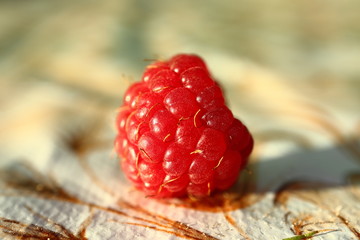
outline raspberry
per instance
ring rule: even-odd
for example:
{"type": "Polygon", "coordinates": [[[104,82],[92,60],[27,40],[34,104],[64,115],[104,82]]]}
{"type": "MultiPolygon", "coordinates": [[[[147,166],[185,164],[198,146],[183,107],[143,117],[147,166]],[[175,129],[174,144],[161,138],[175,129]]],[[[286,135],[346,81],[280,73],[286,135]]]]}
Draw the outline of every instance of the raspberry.
{"type": "Polygon", "coordinates": [[[167,61],[158,61],[148,66],[140,82],[133,84],[124,95],[124,106],[121,107],[116,119],[117,135],[115,142],[115,149],[121,158],[121,166],[126,176],[137,188],[154,197],[181,197],[186,195],[200,197],[209,195],[213,192],[226,190],[235,183],[240,172],[245,166],[253,147],[253,138],[244,124],[239,120],[235,118],[225,104],[221,88],[212,78],[203,60],[195,55],[179,54],[167,61]]]}

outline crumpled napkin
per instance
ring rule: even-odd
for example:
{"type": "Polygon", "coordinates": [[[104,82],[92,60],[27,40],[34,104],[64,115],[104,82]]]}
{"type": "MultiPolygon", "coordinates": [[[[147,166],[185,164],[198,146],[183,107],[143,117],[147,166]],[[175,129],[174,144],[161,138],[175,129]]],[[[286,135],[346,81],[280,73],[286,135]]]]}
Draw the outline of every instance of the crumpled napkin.
{"type": "Polygon", "coordinates": [[[109,155],[110,149],[101,150],[82,155],[78,155],[70,151],[62,149],[57,151],[42,170],[37,169],[27,160],[10,161],[0,169],[0,235],[2,239],[178,239],[280,239],[316,230],[327,230],[317,239],[352,239],[359,234],[360,190],[354,181],[359,180],[359,165],[348,152],[344,152],[340,147],[332,146],[328,148],[294,152],[271,158],[254,157],[237,185],[228,192],[218,194],[208,199],[168,199],[158,200],[147,197],[130,186],[119,169],[117,160],[109,155]],[[346,175],[348,182],[344,181],[346,175]]]}

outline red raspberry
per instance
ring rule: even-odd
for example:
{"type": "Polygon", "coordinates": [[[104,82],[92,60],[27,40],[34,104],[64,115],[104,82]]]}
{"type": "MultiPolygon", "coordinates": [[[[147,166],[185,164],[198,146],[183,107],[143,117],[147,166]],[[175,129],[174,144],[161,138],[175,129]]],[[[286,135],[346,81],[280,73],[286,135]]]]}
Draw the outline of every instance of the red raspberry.
{"type": "Polygon", "coordinates": [[[121,163],[123,170],[128,178],[138,189],[142,190],[148,195],[158,197],[180,197],[185,195],[198,196],[206,196],[216,190],[225,190],[234,184],[245,165],[253,147],[253,139],[247,128],[238,119],[234,118],[232,113],[225,104],[222,92],[218,84],[214,81],[202,59],[195,55],[179,54],[167,61],[158,61],[148,66],[144,74],[141,82],[133,84],[127,91],[124,97],[124,106],[120,108],[116,121],[118,134],[115,143],[115,149],[122,159],[121,163]]]}

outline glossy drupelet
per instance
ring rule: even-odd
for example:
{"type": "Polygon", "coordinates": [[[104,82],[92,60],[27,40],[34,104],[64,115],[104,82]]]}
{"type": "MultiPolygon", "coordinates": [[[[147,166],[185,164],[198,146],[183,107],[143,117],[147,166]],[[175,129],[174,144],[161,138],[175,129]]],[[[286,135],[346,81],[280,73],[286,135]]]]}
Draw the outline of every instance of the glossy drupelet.
{"type": "Polygon", "coordinates": [[[116,123],[118,134],[115,141],[116,152],[120,155],[122,168],[129,180],[147,195],[156,197],[207,196],[217,190],[226,190],[234,184],[245,165],[253,147],[253,139],[247,128],[238,120],[226,106],[222,92],[219,86],[212,78],[203,60],[195,55],[181,54],[175,56],[168,61],[159,61],[152,64],[147,67],[141,82],[133,84],[127,91],[124,97],[124,104],[120,109],[117,116],[116,123]]]}

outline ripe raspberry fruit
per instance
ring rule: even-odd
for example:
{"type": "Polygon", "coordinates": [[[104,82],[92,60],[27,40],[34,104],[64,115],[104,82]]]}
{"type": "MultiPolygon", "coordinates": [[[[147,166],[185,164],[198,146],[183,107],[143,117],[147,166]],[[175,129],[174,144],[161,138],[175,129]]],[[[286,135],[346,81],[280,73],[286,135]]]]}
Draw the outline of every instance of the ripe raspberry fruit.
{"type": "Polygon", "coordinates": [[[218,84],[214,81],[202,59],[195,55],[179,54],[167,61],[159,61],[152,64],[147,67],[141,81],[132,85],[127,91],[124,97],[124,103],[117,116],[116,123],[118,134],[115,141],[115,149],[121,157],[122,168],[127,177],[137,188],[154,197],[179,197],[187,195],[200,197],[209,195],[215,190],[225,190],[234,184],[245,165],[253,147],[253,139],[247,128],[238,120],[226,106],[222,92],[218,84]]]}

